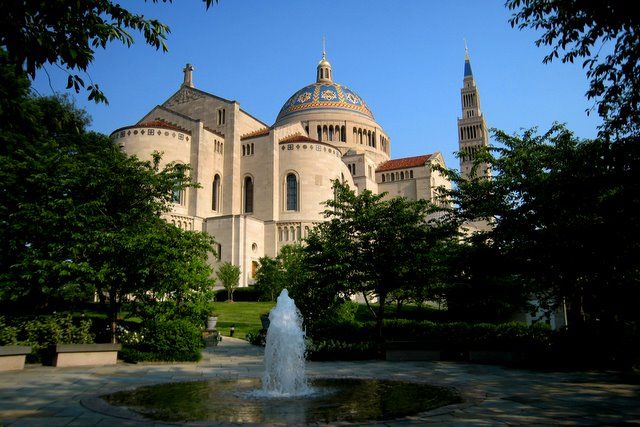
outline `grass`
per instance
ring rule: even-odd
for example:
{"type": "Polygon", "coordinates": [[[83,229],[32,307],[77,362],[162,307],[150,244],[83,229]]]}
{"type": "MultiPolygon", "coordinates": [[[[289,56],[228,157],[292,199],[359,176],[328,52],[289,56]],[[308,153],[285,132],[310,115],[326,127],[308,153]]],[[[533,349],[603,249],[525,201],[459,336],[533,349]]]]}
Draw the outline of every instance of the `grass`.
{"type": "Polygon", "coordinates": [[[215,312],[218,316],[217,330],[224,336],[229,336],[231,326],[235,326],[235,332],[234,337],[244,339],[248,332],[258,332],[261,328],[260,314],[267,313],[275,306],[275,302],[219,302],[215,304],[215,312]]]}

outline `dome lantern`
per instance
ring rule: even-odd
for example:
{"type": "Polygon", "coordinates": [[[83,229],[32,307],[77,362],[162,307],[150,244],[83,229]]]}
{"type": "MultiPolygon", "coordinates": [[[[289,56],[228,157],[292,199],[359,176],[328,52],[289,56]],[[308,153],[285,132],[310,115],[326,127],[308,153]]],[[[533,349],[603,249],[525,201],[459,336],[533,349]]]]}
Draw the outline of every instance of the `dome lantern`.
{"type": "Polygon", "coordinates": [[[332,70],[331,65],[326,58],[325,40],[323,36],[323,47],[322,58],[318,64],[317,69],[317,78],[316,83],[332,83],[332,70]]]}

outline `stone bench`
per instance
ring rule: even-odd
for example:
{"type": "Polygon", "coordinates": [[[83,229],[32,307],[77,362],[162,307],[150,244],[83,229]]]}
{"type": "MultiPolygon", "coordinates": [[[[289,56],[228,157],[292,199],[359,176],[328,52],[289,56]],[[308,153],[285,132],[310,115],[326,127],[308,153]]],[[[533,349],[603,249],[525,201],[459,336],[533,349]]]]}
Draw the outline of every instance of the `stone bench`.
{"type": "Polygon", "coordinates": [[[80,366],[105,365],[117,364],[117,353],[121,348],[121,344],[113,344],[107,343],[105,344],[59,344],[55,346],[55,354],[53,366],[59,367],[80,366]]]}
{"type": "Polygon", "coordinates": [[[0,371],[5,371],[20,370],[24,369],[26,355],[31,353],[32,348],[29,346],[0,346],[0,371]]]}

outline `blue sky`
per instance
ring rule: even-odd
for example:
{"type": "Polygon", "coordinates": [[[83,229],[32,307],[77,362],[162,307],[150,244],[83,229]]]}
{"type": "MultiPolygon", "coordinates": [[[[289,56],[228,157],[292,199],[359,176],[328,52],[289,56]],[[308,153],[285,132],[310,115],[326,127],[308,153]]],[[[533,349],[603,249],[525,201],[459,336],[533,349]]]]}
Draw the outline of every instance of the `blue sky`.
{"type": "MultiPolygon", "coordinates": [[[[77,104],[86,109],[93,119],[92,129],[106,133],[137,121],[154,106],[166,100],[182,83],[182,67],[188,62],[195,66],[194,81],[197,88],[240,103],[242,108],[268,124],[273,123],[282,105],[292,93],[315,80],[315,67],[321,56],[323,34],[327,40],[327,55],[333,67],[334,80],[355,90],[368,104],[378,122],[391,137],[392,158],[442,151],[448,166],[457,166],[457,118],[461,113],[459,93],[462,84],[464,55],[463,37],[468,41],[474,75],[480,91],[482,106],[488,125],[512,133],[535,125],[544,131],[555,121],[564,122],[581,138],[595,137],[599,119],[584,112],[594,104],[584,97],[588,84],[584,72],[578,64],[541,64],[547,49],[535,47],[536,32],[512,29],[507,21],[510,15],[502,1],[354,0],[321,1],[249,0],[222,0],[207,11],[200,1],[177,1],[173,4],[141,4],[125,0],[123,5],[170,25],[169,52],[164,54],[145,45],[137,34],[137,43],[130,49],[115,43],[98,52],[88,75],[103,88],[111,103],[107,106],[86,101],[86,95],[76,96],[77,104]]],[[[49,68],[49,77],[41,72],[33,85],[39,93],[64,92],[66,78],[60,70],[49,68]]]]}

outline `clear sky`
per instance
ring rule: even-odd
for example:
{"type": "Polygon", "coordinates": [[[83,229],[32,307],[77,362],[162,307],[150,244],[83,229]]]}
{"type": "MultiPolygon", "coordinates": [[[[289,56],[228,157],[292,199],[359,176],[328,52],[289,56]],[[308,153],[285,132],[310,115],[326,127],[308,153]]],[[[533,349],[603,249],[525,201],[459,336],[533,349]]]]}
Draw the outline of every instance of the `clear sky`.
{"type": "MultiPolygon", "coordinates": [[[[119,127],[135,123],[154,106],[165,101],[182,83],[182,69],[187,61],[195,66],[194,83],[197,88],[240,103],[243,109],[268,124],[273,123],[282,105],[296,90],[315,81],[316,66],[321,56],[323,34],[327,40],[327,56],[333,67],[334,80],[353,89],[366,101],[377,121],[391,137],[392,158],[442,151],[448,166],[457,166],[457,118],[461,113],[459,94],[463,79],[464,48],[463,39],[467,38],[474,75],[480,91],[482,106],[488,125],[512,133],[535,125],[544,131],[555,121],[564,122],[581,138],[595,137],[599,120],[584,111],[594,104],[586,100],[587,80],[579,64],[541,64],[548,47],[535,47],[536,32],[511,29],[503,1],[452,0],[324,0],[222,0],[206,12],[203,2],[178,0],[173,4],[145,4],[124,0],[121,4],[168,24],[172,30],[168,40],[169,52],[163,54],[144,44],[140,36],[136,35],[137,43],[129,49],[115,43],[98,52],[89,73],[92,80],[99,83],[111,103],[107,106],[86,101],[86,94],[77,96],[77,104],[87,110],[93,119],[92,129],[108,134],[119,127]]],[[[60,70],[49,68],[49,77],[41,72],[33,86],[45,96],[55,90],[64,92],[66,78],[60,70]]]]}

